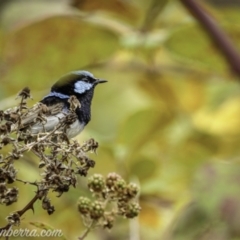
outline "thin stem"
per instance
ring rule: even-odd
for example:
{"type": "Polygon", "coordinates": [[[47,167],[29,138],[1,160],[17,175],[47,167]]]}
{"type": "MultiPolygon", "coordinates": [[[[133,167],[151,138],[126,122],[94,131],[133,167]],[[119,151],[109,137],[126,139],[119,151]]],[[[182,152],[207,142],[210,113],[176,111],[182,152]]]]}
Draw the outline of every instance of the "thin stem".
{"type": "Polygon", "coordinates": [[[30,209],[34,210],[33,209],[34,203],[40,198],[41,194],[40,193],[42,192],[38,192],[30,201],[22,210],[16,212],[21,216],[27,211],[30,209]]]}
{"type": "Polygon", "coordinates": [[[37,186],[37,183],[36,182],[32,182],[26,181],[19,179],[17,179],[15,180],[21,182],[25,184],[29,184],[32,185],[37,186]]]}
{"type": "MultiPolygon", "coordinates": [[[[33,209],[34,204],[41,196],[41,191],[37,192],[36,194],[24,208],[16,212],[18,213],[20,217],[27,211],[30,209],[34,210],[33,209]]],[[[7,230],[13,225],[9,223],[7,225],[1,228],[0,229],[0,233],[5,230],[7,230]]]]}
{"type": "Polygon", "coordinates": [[[82,239],[86,238],[90,231],[94,228],[96,222],[94,219],[88,227],[83,234],[83,235],[78,238],[80,240],[84,240],[82,239]]]}
{"type": "Polygon", "coordinates": [[[231,40],[227,35],[219,26],[215,20],[210,16],[200,3],[199,4],[197,0],[180,0],[182,3],[199,22],[204,28],[209,35],[215,43],[218,48],[222,53],[225,57],[234,72],[239,76],[240,76],[240,55],[239,55],[237,50],[233,44],[231,40]]]}

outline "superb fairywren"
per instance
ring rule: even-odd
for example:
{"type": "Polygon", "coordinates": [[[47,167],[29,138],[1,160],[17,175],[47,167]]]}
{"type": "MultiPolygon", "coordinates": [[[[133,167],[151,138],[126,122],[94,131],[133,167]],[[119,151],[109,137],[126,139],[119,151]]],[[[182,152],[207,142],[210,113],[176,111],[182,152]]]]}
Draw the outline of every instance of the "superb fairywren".
{"type": "MultiPolygon", "coordinates": [[[[60,78],[52,87],[50,93],[43,98],[40,102],[44,104],[48,107],[49,111],[43,124],[42,122],[36,122],[30,126],[32,134],[37,134],[43,132],[49,132],[55,129],[59,122],[67,116],[70,111],[70,105],[69,100],[72,95],[76,97],[80,104],[74,109],[76,116],[76,120],[72,123],[69,126],[66,130],[66,135],[70,138],[77,136],[81,132],[91,119],[91,103],[93,96],[95,87],[100,83],[104,83],[108,81],[95,78],[90,72],[86,71],[82,71],[74,71],[67,74],[60,78]]],[[[28,126],[28,122],[32,122],[33,118],[37,117],[29,113],[26,118],[22,120],[22,125],[28,126]]]]}

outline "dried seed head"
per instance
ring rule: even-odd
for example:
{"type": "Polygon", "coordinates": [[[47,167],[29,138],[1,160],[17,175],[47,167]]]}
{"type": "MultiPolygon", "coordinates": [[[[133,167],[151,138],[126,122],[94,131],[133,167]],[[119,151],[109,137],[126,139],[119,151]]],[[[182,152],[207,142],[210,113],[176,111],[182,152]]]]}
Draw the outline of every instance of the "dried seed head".
{"type": "Polygon", "coordinates": [[[0,121],[3,121],[4,119],[4,115],[5,115],[3,110],[0,110],[0,121]]]}
{"type": "Polygon", "coordinates": [[[72,112],[76,112],[74,111],[78,108],[81,108],[81,105],[79,101],[76,96],[72,95],[68,100],[68,101],[70,105],[70,109],[72,112]]]}
{"type": "Polygon", "coordinates": [[[99,193],[103,191],[105,187],[105,182],[104,177],[100,174],[95,174],[89,178],[88,179],[88,186],[90,190],[90,191],[94,192],[99,193]]]}
{"type": "Polygon", "coordinates": [[[106,182],[107,187],[111,189],[114,188],[115,184],[118,180],[122,179],[121,176],[115,173],[110,173],[107,175],[106,182]]]}
{"type": "Polygon", "coordinates": [[[0,199],[1,199],[3,195],[4,197],[4,195],[7,190],[6,183],[2,183],[4,182],[0,183],[0,199]]]}
{"type": "Polygon", "coordinates": [[[9,122],[7,122],[4,124],[0,126],[0,135],[5,135],[9,133],[10,133],[11,129],[11,127],[12,123],[8,121],[9,122]]]}
{"type": "Polygon", "coordinates": [[[5,203],[7,206],[10,205],[18,200],[18,189],[15,187],[11,188],[10,188],[5,192],[4,197],[4,201],[1,202],[5,203]]]}
{"type": "Polygon", "coordinates": [[[114,216],[112,215],[104,215],[104,219],[103,226],[105,228],[111,229],[113,226],[114,220],[114,216]]]}
{"type": "Polygon", "coordinates": [[[101,218],[103,216],[104,212],[104,208],[103,203],[99,201],[96,201],[91,204],[90,215],[91,219],[95,220],[101,218]]]}
{"type": "Polygon", "coordinates": [[[13,212],[15,213],[11,213],[7,218],[8,223],[12,225],[19,226],[20,222],[20,214],[19,216],[18,212],[13,212]]]}
{"type": "Polygon", "coordinates": [[[127,189],[127,196],[130,200],[131,199],[135,197],[136,197],[139,192],[139,187],[134,183],[129,183],[127,186],[126,191],[127,189]]]}
{"type": "Polygon", "coordinates": [[[86,142],[84,143],[82,147],[83,151],[88,152],[88,151],[92,151],[92,152],[96,153],[96,151],[99,145],[97,141],[96,141],[92,138],[90,139],[86,142]]]}
{"type": "Polygon", "coordinates": [[[4,137],[1,142],[4,146],[12,142],[13,140],[14,142],[14,139],[9,137],[4,137]]]}
{"type": "Polygon", "coordinates": [[[42,207],[45,211],[46,209],[48,213],[50,216],[55,210],[53,205],[51,205],[50,199],[46,197],[44,198],[43,198],[42,203],[42,207]]]}
{"type": "Polygon", "coordinates": [[[20,119],[20,115],[16,112],[11,112],[9,113],[5,113],[4,116],[4,120],[9,121],[15,123],[20,119]]]}
{"type": "Polygon", "coordinates": [[[77,205],[78,206],[78,210],[81,214],[86,215],[90,213],[91,206],[91,202],[90,199],[89,199],[85,197],[79,197],[77,205]]]}
{"type": "Polygon", "coordinates": [[[38,107],[40,108],[40,112],[44,114],[49,113],[49,111],[48,107],[44,104],[40,102],[39,104],[38,102],[38,107]]]}
{"type": "Polygon", "coordinates": [[[31,98],[30,91],[31,90],[27,87],[24,88],[18,93],[17,98],[20,97],[23,99],[31,98]]]}
{"type": "Polygon", "coordinates": [[[133,218],[137,216],[138,216],[139,212],[140,212],[141,208],[138,203],[135,202],[133,203],[128,204],[126,209],[125,216],[128,218],[133,218]]]}

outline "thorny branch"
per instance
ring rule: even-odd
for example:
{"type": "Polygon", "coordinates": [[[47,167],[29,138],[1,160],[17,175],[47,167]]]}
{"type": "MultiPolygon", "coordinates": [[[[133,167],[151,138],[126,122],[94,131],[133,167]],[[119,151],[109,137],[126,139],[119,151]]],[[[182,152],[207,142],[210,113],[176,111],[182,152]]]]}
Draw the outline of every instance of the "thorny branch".
{"type": "Polygon", "coordinates": [[[21,98],[19,106],[4,111],[0,111],[0,148],[3,152],[0,155],[0,204],[10,205],[18,200],[19,194],[18,188],[14,187],[9,187],[9,184],[13,184],[17,181],[27,184],[35,185],[37,189],[35,196],[28,202],[24,208],[18,211],[11,213],[7,218],[8,224],[4,227],[0,228],[0,233],[4,230],[8,229],[13,225],[19,225],[21,216],[30,209],[34,210],[34,203],[38,200],[42,200],[42,208],[51,214],[55,211],[48,197],[49,190],[56,191],[59,197],[71,187],[76,187],[77,179],[77,175],[86,176],[90,168],[94,167],[95,162],[85,154],[90,151],[95,152],[99,144],[95,140],[91,139],[81,145],[76,141],[69,141],[66,135],[66,130],[76,118],[75,109],[80,106],[79,101],[76,105],[76,98],[71,97],[69,102],[71,112],[60,120],[55,129],[50,132],[43,132],[35,134],[31,132],[31,126],[35,124],[42,124],[43,126],[46,121],[47,114],[49,114],[47,107],[40,104],[36,105],[32,108],[27,107],[26,101],[30,96],[30,92],[28,88],[24,88],[17,96],[21,98]],[[41,178],[38,182],[29,182],[17,177],[18,173],[14,165],[17,160],[21,159],[25,151],[32,151],[39,159],[39,167],[42,171],[41,178]],[[31,119],[26,122],[26,118],[31,119]]]}
{"type": "MultiPolygon", "coordinates": [[[[33,210],[34,208],[34,203],[38,200],[40,195],[37,193],[30,201],[23,209],[16,212],[16,214],[20,217],[26,212],[31,209],[33,210]]],[[[12,225],[13,224],[9,223],[7,225],[1,228],[0,229],[0,233],[4,230],[8,230],[12,225]]]]}

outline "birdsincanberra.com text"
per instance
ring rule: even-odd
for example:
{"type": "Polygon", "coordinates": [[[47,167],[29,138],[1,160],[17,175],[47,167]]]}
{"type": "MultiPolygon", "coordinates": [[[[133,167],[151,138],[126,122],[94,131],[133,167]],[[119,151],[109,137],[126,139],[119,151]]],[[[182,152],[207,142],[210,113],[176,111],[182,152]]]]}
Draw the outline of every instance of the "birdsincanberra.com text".
{"type": "Polygon", "coordinates": [[[0,233],[0,238],[3,237],[62,237],[63,235],[62,230],[58,229],[42,229],[42,230],[22,228],[14,229],[10,228],[7,230],[2,230],[0,233]]]}

